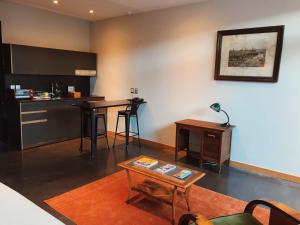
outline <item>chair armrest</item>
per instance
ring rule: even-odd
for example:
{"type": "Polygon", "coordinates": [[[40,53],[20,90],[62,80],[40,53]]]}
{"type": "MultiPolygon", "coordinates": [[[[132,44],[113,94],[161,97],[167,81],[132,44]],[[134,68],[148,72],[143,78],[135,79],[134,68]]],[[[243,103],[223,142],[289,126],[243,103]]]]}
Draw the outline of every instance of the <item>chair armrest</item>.
{"type": "Polygon", "coordinates": [[[260,200],[255,200],[248,203],[244,211],[244,212],[252,214],[254,210],[257,205],[261,205],[269,207],[271,210],[274,209],[278,211],[282,214],[290,218],[296,222],[294,223],[296,223],[300,224],[300,213],[286,205],[280,202],[279,202],[272,200],[266,200],[262,199],[260,200]]]}
{"type": "Polygon", "coordinates": [[[192,221],[195,222],[196,225],[213,225],[209,220],[202,215],[198,214],[197,214],[187,213],[189,214],[184,214],[180,219],[178,225],[190,225],[188,224],[192,221]]]}

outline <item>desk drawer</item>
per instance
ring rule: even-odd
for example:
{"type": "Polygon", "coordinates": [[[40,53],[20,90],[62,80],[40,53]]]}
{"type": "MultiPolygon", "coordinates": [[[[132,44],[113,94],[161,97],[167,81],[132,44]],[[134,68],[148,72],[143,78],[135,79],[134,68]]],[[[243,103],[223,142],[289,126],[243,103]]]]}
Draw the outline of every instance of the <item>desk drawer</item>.
{"type": "Polygon", "coordinates": [[[214,132],[204,132],[204,141],[208,143],[219,143],[221,139],[221,134],[214,132]]]}
{"type": "Polygon", "coordinates": [[[220,154],[221,135],[217,133],[213,132],[206,132],[204,133],[203,146],[203,151],[202,153],[203,157],[207,157],[217,159],[219,158],[220,154]]]}

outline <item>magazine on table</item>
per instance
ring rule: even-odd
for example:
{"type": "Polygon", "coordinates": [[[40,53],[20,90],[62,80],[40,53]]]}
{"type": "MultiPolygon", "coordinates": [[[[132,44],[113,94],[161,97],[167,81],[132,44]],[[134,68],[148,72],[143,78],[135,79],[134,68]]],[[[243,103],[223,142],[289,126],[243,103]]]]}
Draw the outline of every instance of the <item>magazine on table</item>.
{"type": "Polygon", "coordinates": [[[146,168],[150,168],[157,164],[158,164],[158,160],[155,160],[147,157],[143,157],[134,162],[134,165],[139,166],[145,167],[146,168]]]}
{"type": "Polygon", "coordinates": [[[158,173],[164,174],[176,169],[176,166],[171,164],[168,164],[164,165],[155,169],[156,172],[160,172],[158,173]]]}
{"type": "Polygon", "coordinates": [[[179,172],[175,174],[174,173],[174,177],[179,178],[177,179],[183,180],[190,176],[191,174],[192,176],[192,171],[185,169],[184,169],[179,172]]]}

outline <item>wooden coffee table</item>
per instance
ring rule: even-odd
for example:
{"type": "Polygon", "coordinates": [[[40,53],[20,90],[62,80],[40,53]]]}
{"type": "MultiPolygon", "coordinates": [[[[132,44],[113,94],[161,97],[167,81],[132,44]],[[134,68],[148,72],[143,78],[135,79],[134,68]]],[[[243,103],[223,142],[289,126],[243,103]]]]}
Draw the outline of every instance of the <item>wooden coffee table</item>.
{"type": "Polygon", "coordinates": [[[184,180],[177,179],[173,175],[186,168],[176,165],[176,170],[171,171],[165,174],[154,171],[154,169],[169,163],[156,159],[159,163],[149,169],[139,166],[134,165],[135,161],[143,157],[155,159],[147,156],[140,156],[129,160],[128,160],[118,164],[121,167],[125,169],[128,177],[129,189],[127,202],[130,203],[131,197],[131,192],[134,191],[138,192],[148,198],[161,202],[163,202],[172,206],[172,224],[175,224],[175,210],[177,201],[179,196],[183,196],[187,202],[188,211],[190,211],[189,196],[190,191],[192,184],[193,184],[200,179],[205,176],[205,173],[189,169],[193,173],[184,180]],[[130,172],[134,172],[142,175],[146,177],[143,183],[139,183],[134,185],[131,176],[130,172]],[[155,182],[155,180],[159,182],[155,182]]]}

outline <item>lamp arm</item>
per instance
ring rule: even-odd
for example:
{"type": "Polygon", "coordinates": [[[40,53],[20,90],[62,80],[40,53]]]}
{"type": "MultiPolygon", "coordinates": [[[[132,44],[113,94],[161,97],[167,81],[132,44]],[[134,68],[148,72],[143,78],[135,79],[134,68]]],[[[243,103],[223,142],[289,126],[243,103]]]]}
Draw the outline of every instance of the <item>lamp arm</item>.
{"type": "Polygon", "coordinates": [[[224,124],[229,124],[230,119],[228,114],[226,113],[227,112],[221,109],[220,112],[221,110],[224,114],[225,112],[225,114],[227,117],[227,123],[224,124]]]}

